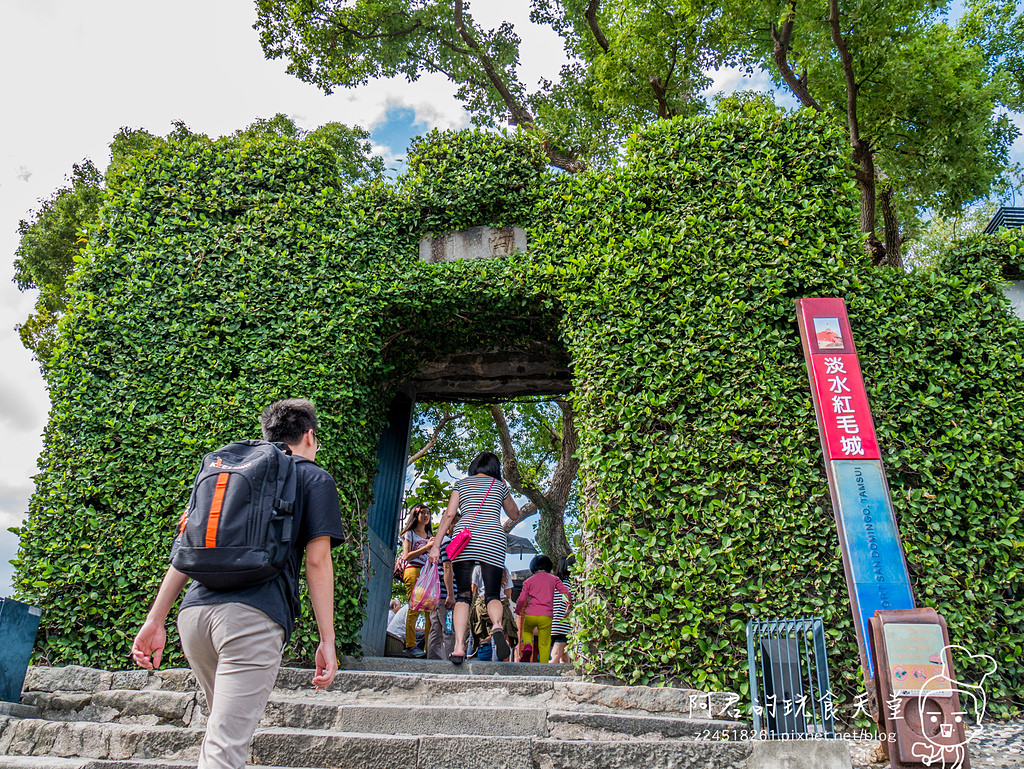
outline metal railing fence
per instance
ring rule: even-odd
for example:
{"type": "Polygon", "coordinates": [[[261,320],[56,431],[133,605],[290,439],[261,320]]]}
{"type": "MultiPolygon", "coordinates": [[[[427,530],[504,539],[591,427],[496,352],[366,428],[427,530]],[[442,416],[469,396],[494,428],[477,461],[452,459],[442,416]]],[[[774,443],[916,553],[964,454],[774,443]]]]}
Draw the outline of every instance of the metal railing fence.
{"type": "Polygon", "coordinates": [[[820,618],[763,621],[751,620],[747,625],[747,646],[754,733],[761,739],[795,739],[811,737],[830,738],[835,736],[833,703],[825,647],[823,623],[820,618]]]}

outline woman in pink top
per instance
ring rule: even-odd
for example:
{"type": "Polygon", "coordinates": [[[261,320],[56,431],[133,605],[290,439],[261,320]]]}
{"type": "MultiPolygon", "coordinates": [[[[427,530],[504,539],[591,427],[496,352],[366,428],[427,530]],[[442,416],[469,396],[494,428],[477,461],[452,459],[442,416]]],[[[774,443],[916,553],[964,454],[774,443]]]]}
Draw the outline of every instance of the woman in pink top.
{"type": "Polygon", "coordinates": [[[534,557],[530,567],[533,575],[525,581],[515,611],[523,620],[522,644],[533,638],[535,631],[539,637],[533,645],[537,662],[548,663],[550,654],[552,621],[554,605],[554,595],[556,590],[564,594],[566,599],[566,615],[572,607],[572,599],[568,589],[559,578],[551,574],[553,566],[551,559],[544,555],[534,557]]]}

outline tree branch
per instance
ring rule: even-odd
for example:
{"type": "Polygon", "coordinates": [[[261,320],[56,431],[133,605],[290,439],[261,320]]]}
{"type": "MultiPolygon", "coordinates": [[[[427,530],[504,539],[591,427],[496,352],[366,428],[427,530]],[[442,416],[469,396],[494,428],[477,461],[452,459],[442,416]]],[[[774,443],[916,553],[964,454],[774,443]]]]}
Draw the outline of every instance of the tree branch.
{"type": "Polygon", "coordinates": [[[610,48],[610,43],[600,28],[597,21],[597,14],[600,4],[600,0],[590,0],[587,8],[585,12],[585,19],[599,46],[607,53],[610,48]]]}
{"type": "Polygon", "coordinates": [[[528,502],[520,508],[520,516],[518,520],[514,521],[510,518],[503,522],[502,527],[507,534],[517,525],[528,518],[539,513],[539,510],[533,502],[528,502]]]}
{"type": "Polygon", "coordinates": [[[362,40],[368,40],[387,39],[404,36],[420,29],[424,26],[421,22],[415,22],[411,27],[391,32],[361,33],[355,29],[342,24],[336,24],[332,32],[332,36],[329,48],[333,51],[337,46],[338,39],[342,33],[351,35],[356,38],[362,40]]]}
{"type": "Polygon", "coordinates": [[[498,74],[490,58],[482,49],[476,41],[470,29],[465,25],[463,12],[464,0],[455,0],[454,12],[456,29],[463,40],[472,51],[491,84],[499,94],[510,112],[510,123],[514,125],[531,125],[535,122],[534,118],[524,105],[515,98],[506,84],[498,74]]]}
{"type": "Polygon", "coordinates": [[[892,205],[893,189],[889,184],[884,184],[883,190],[879,196],[879,200],[881,204],[884,227],[885,245],[884,264],[901,271],[903,270],[902,247],[903,238],[899,235],[899,225],[897,215],[892,205]]]}
{"type": "Polygon", "coordinates": [[[446,425],[455,419],[458,415],[445,410],[443,415],[436,425],[432,434],[428,440],[421,449],[408,458],[407,463],[407,467],[413,466],[417,461],[427,454],[436,443],[446,425]]]}
{"type": "MultiPolygon", "coordinates": [[[[573,409],[567,401],[556,400],[562,414],[562,430],[559,459],[550,484],[545,492],[541,493],[536,489],[523,487],[507,423],[499,406],[491,406],[503,451],[503,474],[510,485],[530,500],[521,510],[519,522],[537,513],[563,516],[571,492],[572,484],[578,473],[579,463],[574,455],[578,444],[578,436],[575,426],[573,409]]],[[[503,525],[506,533],[519,523],[508,520],[503,525]]]]}
{"type": "MultiPolygon", "coordinates": [[[[423,61],[426,66],[446,76],[453,83],[459,82],[454,73],[432,59],[424,57],[423,61]]],[[[464,82],[475,87],[482,89],[486,88],[486,81],[467,75],[463,77],[464,82]]],[[[445,41],[441,41],[441,44],[454,51],[468,52],[455,46],[446,45],[445,41]]]]}
{"type": "Polygon", "coordinates": [[[547,509],[546,501],[539,489],[525,485],[520,472],[518,461],[508,425],[501,407],[495,403],[489,407],[497,429],[502,450],[502,472],[504,477],[514,489],[525,496],[540,509],[547,509]]]}
{"type": "Polygon", "coordinates": [[[780,31],[774,23],[770,27],[770,32],[773,44],[773,58],[784,81],[805,107],[812,108],[819,112],[823,109],[812,96],[808,87],[806,70],[802,78],[797,76],[788,62],[788,55],[791,50],[791,39],[796,17],[796,0],[790,0],[790,11],[783,24],[780,31]]]}
{"type": "Polygon", "coordinates": [[[828,21],[834,46],[839,53],[846,85],[847,100],[846,112],[849,138],[853,159],[859,168],[857,179],[860,187],[861,231],[868,235],[865,247],[873,262],[880,263],[884,258],[884,246],[875,234],[876,174],[873,151],[868,142],[863,141],[859,134],[859,122],[857,109],[858,87],[854,71],[853,57],[841,32],[838,0],[829,0],[829,14],[828,21]]]}
{"type": "Polygon", "coordinates": [[[666,119],[669,115],[668,105],[665,96],[666,92],[666,88],[662,85],[661,78],[654,75],[649,75],[649,83],[653,91],[657,107],[657,111],[659,119],[666,119]]]}
{"type": "Polygon", "coordinates": [[[542,145],[551,165],[561,169],[570,173],[577,173],[586,169],[588,164],[574,156],[558,152],[551,147],[549,141],[544,140],[542,145]]]}
{"type": "Polygon", "coordinates": [[[578,437],[575,427],[574,412],[568,401],[558,400],[557,402],[562,412],[562,435],[559,459],[550,485],[545,494],[551,502],[552,506],[564,511],[569,498],[572,483],[578,473],[579,461],[574,457],[578,444],[578,437]]]}
{"type": "MultiPolygon", "coordinates": [[[[438,42],[440,45],[455,53],[467,56],[475,56],[476,54],[473,50],[458,45],[453,42],[442,37],[438,37],[438,42]]],[[[453,80],[453,82],[458,82],[457,80],[453,80]]],[[[483,83],[483,81],[479,81],[478,82],[483,83]]]]}
{"type": "Polygon", "coordinates": [[[847,94],[847,121],[851,145],[856,150],[861,144],[859,133],[859,125],[857,111],[857,105],[858,87],[854,72],[852,55],[840,29],[840,24],[838,0],[829,0],[830,11],[828,20],[830,27],[832,39],[841,59],[847,94]]]}

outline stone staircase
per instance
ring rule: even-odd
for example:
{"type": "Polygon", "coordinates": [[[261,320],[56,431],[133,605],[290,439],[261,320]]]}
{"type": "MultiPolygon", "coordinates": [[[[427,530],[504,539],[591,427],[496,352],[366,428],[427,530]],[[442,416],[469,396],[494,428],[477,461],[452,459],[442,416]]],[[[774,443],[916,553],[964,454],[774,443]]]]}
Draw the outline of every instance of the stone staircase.
{"type": "MultiPolygon", "coordinates": [[[[310,670],[282,669],[251,749],[250,766],[356,769],[574,769],[745,768],[763,765],[751,759],[759,743],[748,742],[747,726],[729,718],[736,696],[679,689],[612,685],[581,680],[560,666],[469,663],[457,669],[446,662],[380,660],[376,671],[374,660],[347,660],[330,690],[318,692],[310,688],[310,670]]],[[[0,719],[0,769],[179,769],[194,767],[203,733],[205,702],[189,669],[111,672],[73,666],[29,669],[21,705],[10,705],[0,719]]]]}

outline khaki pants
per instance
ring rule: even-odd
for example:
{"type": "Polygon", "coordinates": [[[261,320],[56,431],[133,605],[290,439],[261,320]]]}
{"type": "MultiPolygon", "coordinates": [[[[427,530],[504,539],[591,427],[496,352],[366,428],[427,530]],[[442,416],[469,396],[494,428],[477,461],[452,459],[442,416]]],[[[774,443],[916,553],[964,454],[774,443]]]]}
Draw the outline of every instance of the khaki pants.
{"type": "Polygon", "coordinates": [[[426,644],[426,658],[431,659],[447,659],[448,655],[453,651],[455,643],[455,636],[445,632],[446,628],[447,610],[443,600],[428,614],[429,628],[426,644]]]}
{"type": "Polygon", "coordinates": [[[261,611],[239,602],[188,607],[178,614],[178,627],[183,649],[206,697],[210,712],[197,769],[243,769],[250,754],[251,739],[263,714],[281,663],[285,630],[261,611]]]}

